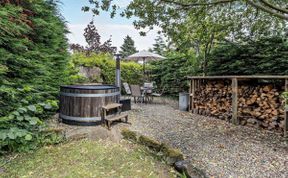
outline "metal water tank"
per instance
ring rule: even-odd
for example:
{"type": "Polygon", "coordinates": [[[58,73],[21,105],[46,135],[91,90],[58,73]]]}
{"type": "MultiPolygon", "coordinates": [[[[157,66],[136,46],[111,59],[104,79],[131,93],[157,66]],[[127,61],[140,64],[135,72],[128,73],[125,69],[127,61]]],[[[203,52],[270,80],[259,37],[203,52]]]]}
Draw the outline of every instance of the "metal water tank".
{"type": "Polygon", "coordinates": [[[181,93],[179,93],[179,110],[182,111],[188,111],[189,103],[189,93],[183,92],[181,93]]]}

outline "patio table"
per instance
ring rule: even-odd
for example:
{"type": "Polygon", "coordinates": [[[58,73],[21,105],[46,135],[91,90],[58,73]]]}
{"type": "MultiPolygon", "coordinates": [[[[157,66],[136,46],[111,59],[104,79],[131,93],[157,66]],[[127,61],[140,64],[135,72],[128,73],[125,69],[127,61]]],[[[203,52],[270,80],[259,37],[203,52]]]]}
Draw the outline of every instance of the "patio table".
{"type": "Polygon", "coordinates": [[[146,99],[148,99],[145,101],[151,103],[153,99],[151,98],[154,96],[151,95],[153,90],[153,86],[152,88],[150,87],[141,87],[141,89],[140,87],[141,91],[146,99]]]}

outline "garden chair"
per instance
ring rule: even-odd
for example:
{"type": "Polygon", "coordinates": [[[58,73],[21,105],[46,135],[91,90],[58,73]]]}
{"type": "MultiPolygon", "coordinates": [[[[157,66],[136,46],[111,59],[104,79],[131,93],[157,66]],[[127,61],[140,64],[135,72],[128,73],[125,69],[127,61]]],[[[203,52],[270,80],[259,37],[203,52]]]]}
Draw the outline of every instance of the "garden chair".
{"type": "Polygon", "coordinates": [[[153,91],[153,83],[151,82],[147,83],[149,82],[147,82],[143,84],[143,90],[145,93],[145,95],[148,103],[149,101],[151,104],[152,101],[152,97],[154,96],[151,95],[153,91]]]}
{"type": "Polygon", "coordinates": [[[149,88],[153,88],[153,83],[151,82],[148,83],[147,81],[146,84],[145,82],[143,86],[149,88]]]}
{"type": "Polygon", "coordinates": [[[145,101],[145,97],[144,93],[141,93],[141,89],[139,85],[130,85],[131,91],[131,96],[134,97],[134,101],[135,103],[138,102],[143,103],[145,101]]]}
{"type": "Polygon", "coordinates": [[[144,83],[143,87],[145,88],[149,88],[150,89],[145,91],[150,94],[152,93],[153,86],[153,83],[144,83]]]}
{"type": "Polygon", "coordinates": [[[130,98],[132,93],[131,92],[130,88],[128,83],[124,82],[123,85],[126,95],[130,98]]]}
{"type": "Polygon", "coordinates": [[[154,97],[162,98],[161,99],[163,104],[164,102],[165,104],[165,98],[162,97],[164,93],[165,89],[165,87],[163,87],[160,91],[156,92],[153,92],[151,95],[151,99],[153,103],[154,97]]]}

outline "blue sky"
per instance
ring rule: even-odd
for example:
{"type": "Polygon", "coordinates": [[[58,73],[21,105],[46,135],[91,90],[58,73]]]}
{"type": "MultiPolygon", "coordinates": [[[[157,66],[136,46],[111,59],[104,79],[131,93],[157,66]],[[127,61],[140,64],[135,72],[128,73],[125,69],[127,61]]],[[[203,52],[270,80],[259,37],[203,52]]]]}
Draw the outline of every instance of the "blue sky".
{"type": "MultiPolygon", "coordinates": [[[[132,26],[133,19],[129,19],[123,18],[118,15],[118,16],[112,19],[110,18],[110,14],[106,12],[101,12],[99,16],[94,17],[94,21],[99,33],[101,36],[101,42],[105,41],[111,37],[113,46],[116,46],[119,50],[121,45],[123,44],[123,38],[127,35],[131,36],[134,39],[136,48],[139,50],[148,50],[148,48],[152,46],[157,35],[157,30],[150,31],[145,37],[140,36],[138,31],[132,26]]],[[[68,27],[71,33],[67,36],[70,43],[78,43],[86,46],[85,40],[83,36],[84,29],[91,20],[92,18],[92,13],[88,12],[84,13],[80,8],[85,5],[89,5],[88,0],[61,0],[62,4],[60,7],[61,12],[67,21],[68,27]]],[[[119,0],[118,5],[123,8],[128,4],[129,4],[130,0],[119,0]]]]}

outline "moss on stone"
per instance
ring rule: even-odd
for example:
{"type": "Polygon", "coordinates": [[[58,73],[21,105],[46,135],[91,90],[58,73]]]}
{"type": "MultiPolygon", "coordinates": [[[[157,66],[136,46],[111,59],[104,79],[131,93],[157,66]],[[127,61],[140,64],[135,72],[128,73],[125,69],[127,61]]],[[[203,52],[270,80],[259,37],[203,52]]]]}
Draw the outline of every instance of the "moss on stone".
{"type": "Polygon", "coordinates": [[[166,148],[168,149],[163,149],[163,152],[166,159],[167,163],[172,165],[173,164],[178,161],[184,160],[184,157],[180,150],[171,148],[166,148]]]}
{"type": "Polygon", "coordinates": [[[143,145],[154,151],[155,151],[159,152],[161,149],[162,144],[148,137],[142,135],[142,136],[139,137],[139,141],[138,142],[143,145]]]}
{"type": "Polygon", "coordinates": [[[131,140],[129,141],[137,142],[137,133],[126,128],[124,128],[121,132],[122,135],[124,139],[131,140]]]}
{"type": "Polygon", "coordinates": [[[161,150],[159,150],[163,153],[165,153],[169,148],[169,146],[164,143],[162,143],[161,146],[161,150]]]}
{"type": "Polygon", "coordinates": [[[171,148],[168,148],[165,153],[166,156],[172,157],[176,157],[180,159],[181,160],[185,159],[184,158],[184,157],[180,150],[171,148]]]}
{"type": "Polygon", "coordinates": [[[137,133],[129,130],[130,129],[123,129],[121,132],[124,138],[138,143],[157,153],[161,153],[162,156],[161,156],[167,163],[172,165],[176,162],[179,161],[184,160],[184,157],[180,150],[176,149],[174,149],[163,143],[161,143],[153,139],[143,135],[139,136],[138,140],[137,137],[137,133]]]}

